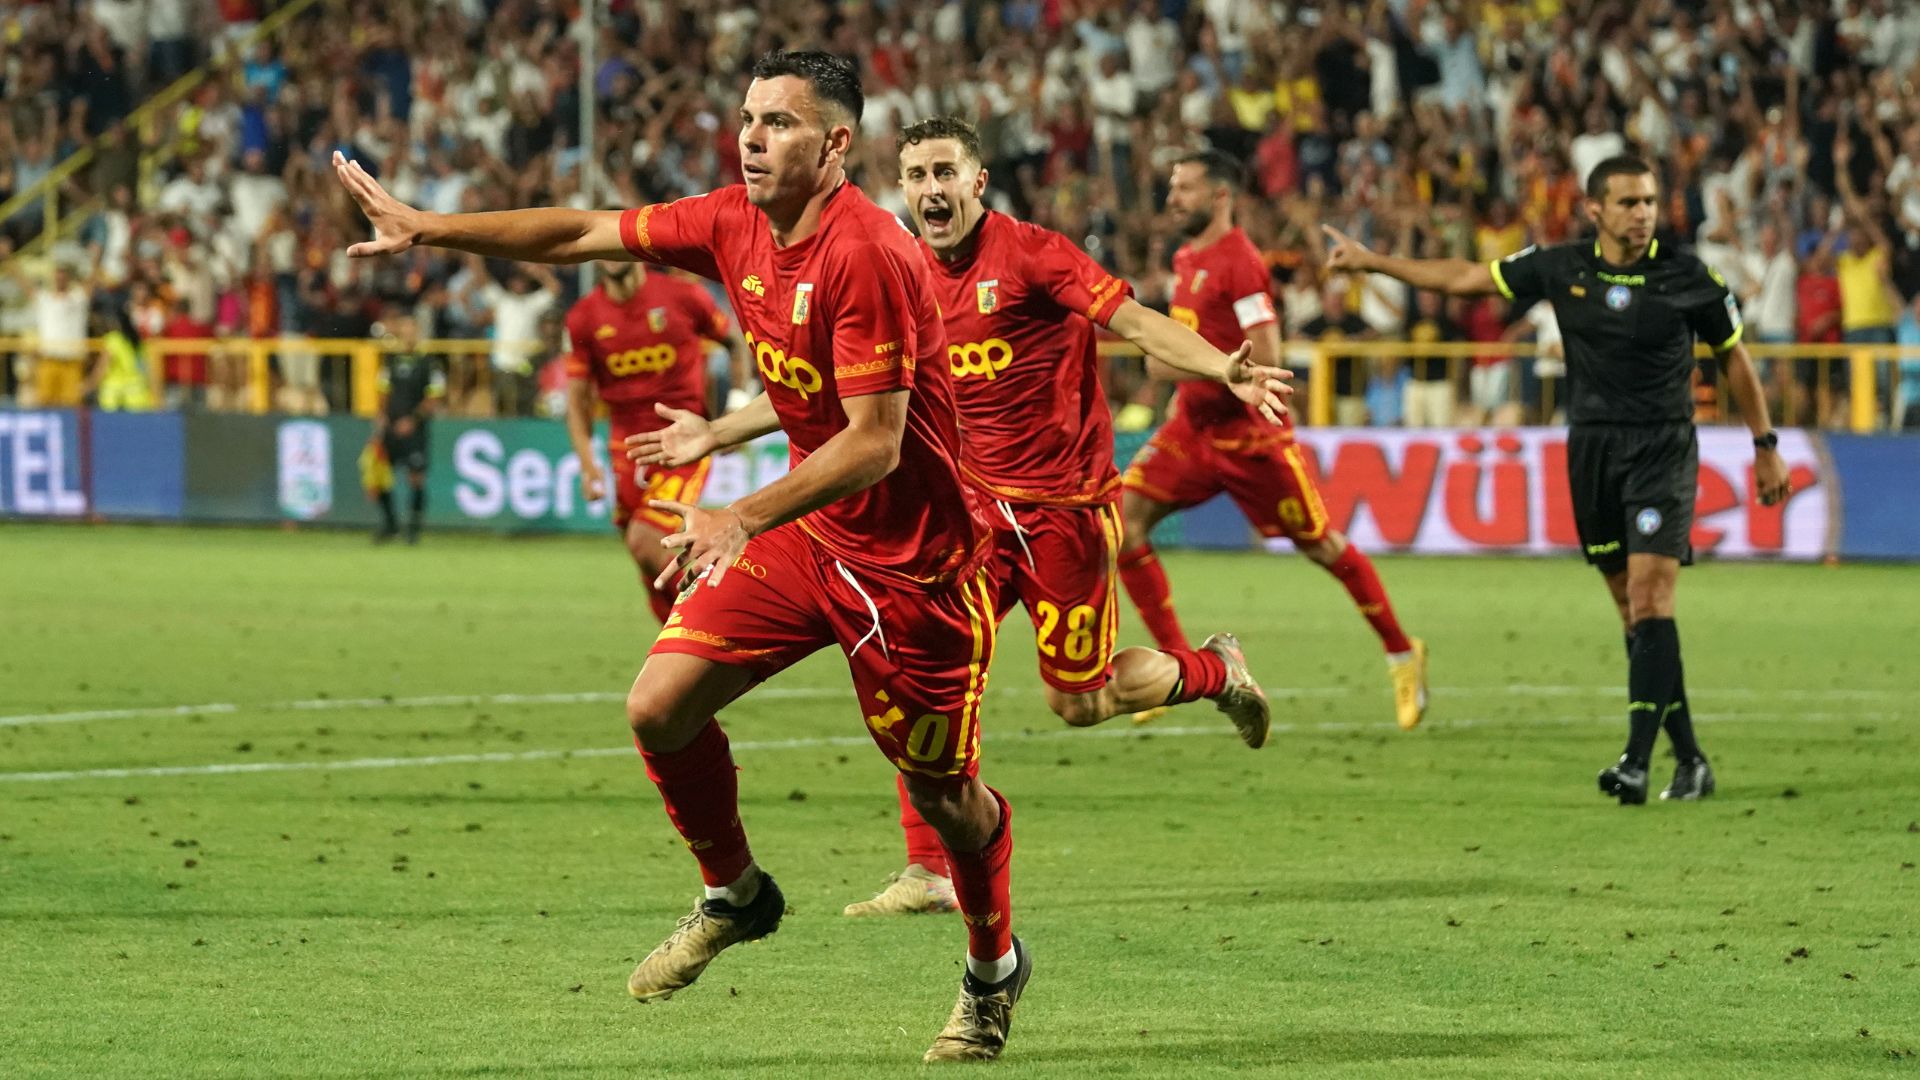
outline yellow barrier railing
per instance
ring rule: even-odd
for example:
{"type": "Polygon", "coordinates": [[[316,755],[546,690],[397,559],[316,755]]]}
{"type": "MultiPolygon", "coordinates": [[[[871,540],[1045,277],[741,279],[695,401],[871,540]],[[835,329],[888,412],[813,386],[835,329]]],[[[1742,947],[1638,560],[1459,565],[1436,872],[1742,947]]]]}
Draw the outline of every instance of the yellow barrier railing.
{"type": "MultiPolygon", "coordinates": [[[[114,128],[145,147],[154,129],[154,122],[163,112],[187,98],[216,72],[225,73],[255,42],[276,31],[321,0],[293,0],[261,21],[246,37],[226,45],[205,65],[180,77],[123,118],[114,128]]],[[[41,203],[42,231],[15,254],[15,258],[36,254],[57,241],[63,228],[92,213],[96,201],[109,193],[99,192],[78,210],[63,215],[60,210],[60,195],[64,184],[88,165],[113,134],[110,130],[58,163],[39,181],[0,203],[0,223],[7,222],[36,201],[41,203]]],[[[143,151],[139,176],[144,198],[154,169],[169,160],[177,145],[171,141],[150,153],[143,151]]]]}
{"type": "MultiPolygon", "coordinates": [[[[157,401],[164,397],[166,360],[170,356],[207,357],[207,386],[221,398],[212,407],[257,413],[276,411],[275,388],[308,392],[308,407],[325,389],[357,415],[371,415],[376,406],[381,355],[398,350],[393,340],[283,338],[148,339],[143,343],[148,377],[157,401]],[[346,364],[319,371],[321,358],[342,358],[346,364]],[[277,380],[272,365],[276,356],[282,363],[277,380]]],[[[1920,376],[1900,370],[1902,362],[1920,365],[1920,346],[1805,345],[1752,345],[1749,350],[1772,377],[1764,380],[1771,406],[1779,413],[1788,391],[1809,389],[1818,421],[1840,421],[1853,430],[1868,433],[1884,425],[1899,426],[1898,403],[1903,400],[1906,381],[1920,376]],[[1844,392],[1848,410],[1843,418],[1830,411],[1844,392]]],[[[1335,375],[1342,364],[1399,364],[1412,360],[1441,359],[1448,364],[1447,378],[1459,386],[1476,358],[1501,357],[1527,362],[1538,358],[1532,343],[1423,343],[1350,341],[1337,343],[1291,342],[1283,344],[1284,360],[1296,370],[1295,413],[1303,423],[1325,426],[1336,421],[1335,375]]],[[[421,340],[414,352],[448,358],[454,411],[469,394],[485,398],[494,379],[490,359],[498,343],[484,339],[421,340]]],[[[1712,393],[1695,396],[1700,420],[1735,420],[1725,377],[1707,383],[1712,393]]],[[[1506,402],[1533,410],[1532,422],[1551,422],[1558,400],[1549,396],[1533,402],[1522,398],[1522,379],[1508,379],[1506,402]]],[[[0,338],[0,359],[13,353],[33,358],[38,346],[32,338],[0,338]]],[[[1126,342],[1102,341],[1099,352],[1108,357],[1140,356],[1138,350],[1126,342]]],[[[1353,372],[1355,393],[1363,393],[1372,372],[1366,366],[1353,372]]],[[[278,411],[318,411],[282,401],[278,411]]],[[[98,355],[96,343],[88,342],[89,357],[98,355]]]]}

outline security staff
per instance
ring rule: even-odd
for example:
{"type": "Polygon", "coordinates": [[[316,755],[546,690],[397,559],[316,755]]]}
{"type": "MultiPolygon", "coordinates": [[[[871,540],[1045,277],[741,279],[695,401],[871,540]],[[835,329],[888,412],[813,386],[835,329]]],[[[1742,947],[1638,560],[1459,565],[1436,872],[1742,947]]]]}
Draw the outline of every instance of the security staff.
{"type": "Polygon", "coordinates": [[[1570,385],[1568,471],[1577,529],[1587,560],[1602,573],[1623,620],[1629,654],[1629,740],[1619,761],[1599,773],[1599,788],[1625,805],[1645,802],[1652,747],[1664,725],[1679,763],[1662,799],[1696,799],[1714,792],[1714,776],[1695,738],[1684,683],[1673,604],[1678,568],[1689,561],[1699,456],[1690,389],[1696,339],[1706,342],[1721,360],[1755,446],[1754,483],[1760,502],[1771,505],[1787,497],[1789,483],[1757,375],[1743,344],[1741,311],[1720,275],[1693,255],[1661,246],[1653,234],[1660,192],[1652,168],[1639,158],[1614,157],[1597,164],[1587,180],[1585,210],[1598,229],[1595,238],[1544,248],[1531,248],[1487,265],[1455,259],[1417,260],[1381,255],[1329,227],[1331,269],[1386,273],[1419,288],[1459,295],[1499,294],[1522,310],[1542,299],[1551,302],[1562,330],[1570,385]]]}

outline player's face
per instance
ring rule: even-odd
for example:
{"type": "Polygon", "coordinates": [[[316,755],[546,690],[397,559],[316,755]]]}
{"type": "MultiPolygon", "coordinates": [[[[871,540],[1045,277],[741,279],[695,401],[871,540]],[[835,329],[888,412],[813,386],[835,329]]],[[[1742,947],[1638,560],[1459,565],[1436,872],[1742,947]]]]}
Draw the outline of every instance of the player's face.
{"type": "Polygon", "coordinates": [[[852,132],[848,122],[832,122],[807,81],[791,75],[752,81],[740,111],[739,147],[749,202],[761,208],[801,204],[825,188],[829,178],[840,165],[851,142],[852,132]]]}
{"type": "Polygon", "coordinates": [[[930,139],[904,147],[900,156],[900,184],[918,231],[937,255],[944,256],[967,239],[986,210],[981,200],[988,173],[966,153],[959,141],[952,139],[930,139]]]}
{"type": "Polygon", "coordinates": [[[1168,212],[1175,217],[1181,230],[1188,236],[1199,236],[1213,221],[1216,187],[1200,164],[1184,163],[1175,166],[1171,176],[1166,205],[1168,212]]]}
{"type": "Polygon", "coordinates": [[[1588,209],[1601,233],[1631,250],[1645,247],[1652,239],[1657,213],[1658,188],[1653,174],[1615,175],[1608,178],[1604,197],[1599,200],[1588,200],[1588,209]]]}

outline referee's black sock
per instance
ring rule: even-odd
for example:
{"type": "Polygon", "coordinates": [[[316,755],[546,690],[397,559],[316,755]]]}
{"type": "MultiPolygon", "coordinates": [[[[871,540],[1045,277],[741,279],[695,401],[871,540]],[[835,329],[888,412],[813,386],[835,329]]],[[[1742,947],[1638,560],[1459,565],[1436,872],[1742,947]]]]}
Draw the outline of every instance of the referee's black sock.
{"type": "Polygon", "coordinates": [[[1682,762],[1702,760],[1704,756],[1696,740],[1684,683],[1684,665],[1677,657],[1678,647],[1676,630],[1676,684],[1663,726],[1677,758],[1682,762]]]}
{"type": "Polygon", "coordinates": [[[409,528],[417,534],[422,526],[426,501],[426,490],[424,486],[412,487],[409,528]]]}
{"type": "Polygon", "coordinates": [[[377,498],[378,505],[383,519],[383,531],[389,535],[398,532],[392,491],[388,489],[379,492],[377,498]]]}
{"type": "Polygon", "coordinates": [[[1672,618],[1648,618],[1635,623],[1631,630],[1632,645],[1629,665],[1630,733],[1625,752],[1628,762],[1644,769],[1649,764],[1653,747],[1664,720],[1671,712],[1680,683],[1680,654],[1676,624],[1672,618]]]}

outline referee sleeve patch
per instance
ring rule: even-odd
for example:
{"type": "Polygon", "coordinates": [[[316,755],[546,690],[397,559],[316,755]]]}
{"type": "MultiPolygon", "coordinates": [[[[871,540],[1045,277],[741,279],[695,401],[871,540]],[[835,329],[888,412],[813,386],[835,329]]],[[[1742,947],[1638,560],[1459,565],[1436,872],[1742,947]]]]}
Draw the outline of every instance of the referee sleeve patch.
{"type": "Polygon", "coordinates": [[[1269,296],[1264,292],[1250,294],[1233,302],[1233,310],[1239,325],[1243,330],[1278,320],[1269,296]]]}

